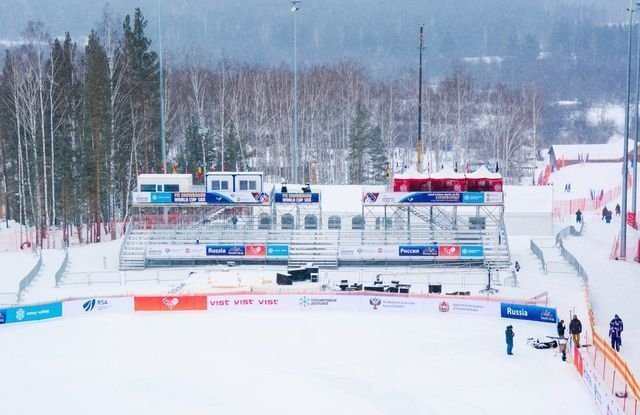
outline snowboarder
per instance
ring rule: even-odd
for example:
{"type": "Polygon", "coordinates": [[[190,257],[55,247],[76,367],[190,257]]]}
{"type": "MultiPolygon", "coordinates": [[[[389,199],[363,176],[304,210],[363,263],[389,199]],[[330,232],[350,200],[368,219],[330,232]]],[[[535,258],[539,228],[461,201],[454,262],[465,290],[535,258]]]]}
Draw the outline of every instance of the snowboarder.
{"type": "Polygon", "coordinates": [[[557,324],[557,333],[559,337],[564,338],[565,334],[566,327],[564,321],[565,320],[560,320],[557,324]]]}
{"type": "Polygon", "coordinates": [[[620,204],[617,204],[615,208],[615,212],[616,216],[620,216],[621,212],[621,209],[620,204]]]}
{"type": "Polygon", "coordinates": [[[582,329],[582,325],[579,319],[578,319],[577,315],[574,315],[573,318],[570,323],[569,328],[570,334],[572,335],[573,341],[576,347],[580,347],[580,336],[582,329]]]}
{"type": "Polygon", "coordinates": [[[602,220],[604,220],[607,215],[608,211],[607,207],[605,206],[602,211],[602,220]]]}
{"type": "Polygon", "coordinates": [[[518,261],[515,261],[514,267],[515,267],[516,272],[519,272],[521,268],[521,267],[518,261]]]}
{"type": "Polygon", "coordinates": [[[576,213],[575,211],[576,219],[576,223],[581,223],[582,215],[582,213],[580,209],[577,209],[576,213]]]}
{"type": "Polygon", "coordinates": [[[513,326],[509,324],[506,328],[505,333],[506,342],[507,346],[507,354],[509,355],[513,355],[512,351],[513,349],[513,339],[515,335],[513,331],[513,326]]]}
{"type": "Polygon", "coordinates": [[[623,330],[623,323],[619,316],[616,314],[614,318],[611,320],[610,325],[609,336],[611,340],[611,347],[617,351],[621,350],[620,349],[621,343],[621,334],[623,330]]]}

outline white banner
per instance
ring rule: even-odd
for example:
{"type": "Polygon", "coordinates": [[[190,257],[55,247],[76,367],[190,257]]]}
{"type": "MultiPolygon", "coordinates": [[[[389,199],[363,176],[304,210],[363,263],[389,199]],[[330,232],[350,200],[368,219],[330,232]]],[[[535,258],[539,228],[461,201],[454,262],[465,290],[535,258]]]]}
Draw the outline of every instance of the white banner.
{"type": "Polygon", "coordinates": [[[79,315],[86,315],[100,313],[113,312],[126,313],[133,312],[134,308],[134,302],[132,297],[124,297],[102,298],[97,297],[88,299],[64,301],[63,304],[63,317],[79,315]]]}
{"type": "Polygon", "coordinates": [[[605,387],[601,381],[599,375],[596,375],[586,353],[581,353],[583,365],[583,380],[594,401],[595,404],[599,411],[603,415],[623,415],[624,413],[619,407],[616,402],[616,397],[611,392],[608,387],[605,387]]]}
{"type": "Polygon", "coordinates": [[[207,310],[216,312],[225,311],[258,310],[262,309],[267,310],[278,310],[283,308],[282,296],[278,295],[268,296],[270,295],[219,295],[215,296],[207,296],[207,310]]]}
{"type": "Polygon", "coordinates": [[[424,311],[428,313],[436,313],[473,314],[478,315],[498,317],[501,315],[500,310],[500,302],[481,301],[475,300],[469,300],[458,298],[431,298],[426,299],[424,311]]]}
{"type": "Polygon", "coordinates": [[[140,204],[146,204],[144,203],[150,204],[151,202],[151,193],[149,192],[132,192],[132,203],[133,205],[140,204]]]}
{"type": "Polygon", "coordinates": [[[146,257],[152,259],[185,258],[202,258],[206,257],[206,245],[200,244],[186,244],[182,245],[148,245],[146,253],[146,257]]]}
{"type": "Polygon", "coordinates": [[[385,312],[404,312],[421,313],[423,312],[425,299],[421,298],[388,296],[361,296],[360,311],[369,311],[378,313],[385,312]]]}

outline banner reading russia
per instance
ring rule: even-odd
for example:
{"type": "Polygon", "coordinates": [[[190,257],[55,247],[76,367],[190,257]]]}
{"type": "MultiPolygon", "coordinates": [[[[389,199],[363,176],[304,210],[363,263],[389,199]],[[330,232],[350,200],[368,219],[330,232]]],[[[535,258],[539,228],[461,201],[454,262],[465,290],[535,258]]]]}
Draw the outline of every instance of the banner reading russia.
{"type": "Polygon", "coordinates": [[[532,305],[505,303],[501,303],[501,317],[505,318],[536,321],[540,322],[555,323],[557,318],[557,313],[555,308],[551,308],[532,305]]]}
{"type": "Polygon", "coordinates": [[[207,310],[207,296],[164,296],[166,297],[159,296],[157,297],[134,297],[134,311],[174,311],[197,310],[207,310]]]}

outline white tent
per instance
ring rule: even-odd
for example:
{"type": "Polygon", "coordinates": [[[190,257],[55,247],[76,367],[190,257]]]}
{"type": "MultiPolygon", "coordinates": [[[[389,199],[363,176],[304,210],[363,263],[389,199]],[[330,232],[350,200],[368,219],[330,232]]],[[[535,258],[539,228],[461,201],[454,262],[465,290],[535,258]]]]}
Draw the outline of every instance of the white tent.
{"type": "Polygon", "coordinates": [[[446,167],[441,170],[430,175],[431,179],[461,179],[465,178],[465,174],[463,173],[455,172],[451,167],[446,167]]]}
{"type": "Polygon", "coordinates": [[[478,169],[471,173],[466,173],[466,177],[470,179],[499,179],[503,177],[498,173],[491,172],[491,171],[487,169],[485,165],[480,166],[478,169]]]}

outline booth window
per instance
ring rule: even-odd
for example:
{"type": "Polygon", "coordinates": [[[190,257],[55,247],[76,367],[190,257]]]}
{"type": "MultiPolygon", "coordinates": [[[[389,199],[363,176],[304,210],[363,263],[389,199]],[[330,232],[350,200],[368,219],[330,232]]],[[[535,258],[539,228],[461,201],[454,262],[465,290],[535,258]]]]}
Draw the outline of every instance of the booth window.
{"type": "Polygon", "coordinates": [[[164,191],[167,192],[179,192],[179,185],[175,184],[165,184],[164,187],[164,191]]]}
{"type": "Polygon", "coordinates": [[[293,215],[289,214],[284,214],[281,219],[281,228],[284,229],[294,229],[294,219],[293,215]]]}
{"type": "Polygon", "coordinates": [[[212,182],[211,180],[211,190],[215,191],[220,190],[227,190],[229,189],[228,184],[230,184],[226,181],[213,180],[212,182]]]}
{"type": "Polygon", "coordinates": [[[257,185],[255,180],[240,180],[239,183],[239,190],[242,191],[255,190],[257,189],[257,185]]]}
{"type": "Polygon", "coordinates": [[[341,219],[339,216],[335,215],[334,216],[330,216],[328,220],[328,228],[331,229],[341,229],[341,219]]]}
{"type": "Polygon", "coordinates": [[[141,184],[140,187],[140,191],[143,192],[155,192],[156,190],[156,185],[154,184],[141,184]]]}
{"type": "Polygon", "coordinates": [[[363,230],[365,227],[365,222],[362,216],[356,216],[352,218],[352,229],[355,230],[363,230]]]}

